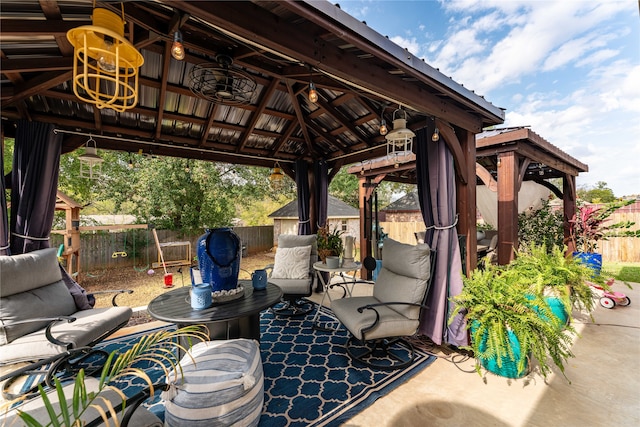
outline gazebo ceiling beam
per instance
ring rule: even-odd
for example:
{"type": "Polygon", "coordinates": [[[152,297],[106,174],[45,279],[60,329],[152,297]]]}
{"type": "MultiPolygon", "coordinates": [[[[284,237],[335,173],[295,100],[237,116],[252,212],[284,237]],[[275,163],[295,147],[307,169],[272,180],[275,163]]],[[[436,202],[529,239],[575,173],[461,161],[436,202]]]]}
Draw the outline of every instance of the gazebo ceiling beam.
{"type": "Polygon", "coordinates": [[[278,86],[280,82],[278,79],[273,79],[266,89],[262,93],[258,104],[255,110],[252,114],[241,138],[236,148],[236,152],[242,152],[244,149],[251,135],[255,130],[256,125],[261,116],[264,112],[268,103],[268,102],[278,86]]]}
{"type": "MultiPolygon", "coordinates": [[[[364,66],[362,61],[345,51],[327,43],[323,43],[321,48],[316,49],[318,38],[311,32],[301,32],[299,26],[295,26],[282,21],[273,16],[265,15],[263,10],[252,4],[245,2],[188,2],[180,0],[175,2],[176,6],[194,16],[200,16],[204,20],[220,28],[225,28],[239,38],[264,46],[268,46],[282,54],[321,69],[346,82],[350,82],[361,88],[368,88],[383,97],[400,103],[425,114],[443,118],[448,121],[475,133],[481,132],[483,122],[480,118],[469,113],[464,109],[436,96],[419,85],[407,84],[400,79],[394,79],[392,86],[388,83],[392,77],[386,70],[374,65],[364,66]]],[[[291,7],[290,3],[284,2],[281,7],[291,7]]]]}
{"type": "Polygon", "coordinates": [[[458,138],[450,124],[445,122],[439,118],[436,118],[435,122],[448,147],[449,147],[454,157],[455,171],[458,178],[463,184],[467,184],[469,181],[467,171],[467,161],[460,142],[458,138]]]}
{"type": "Polygon", "coordinates": [[[287,88],[292,105],[295,112],[298,123],[300,123],[300,127],[304,137],[308,152],[313,155],[317,153],[314,147],[306,125],[304,115],[300,106],[297,96],[293,87],[293,81],[286,80],[286,84],[287,88]]]}

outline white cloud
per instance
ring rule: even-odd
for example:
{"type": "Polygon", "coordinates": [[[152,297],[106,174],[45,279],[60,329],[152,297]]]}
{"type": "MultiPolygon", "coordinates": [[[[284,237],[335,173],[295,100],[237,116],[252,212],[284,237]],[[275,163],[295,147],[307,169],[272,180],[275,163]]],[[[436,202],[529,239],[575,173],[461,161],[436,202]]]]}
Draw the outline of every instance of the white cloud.
{"type": "Polygon", "coordinates": [[[602,28],[601,23],[628,7],[630,3],[610,2],[604,4],[576,1],[544,2],[512,2],[500,1],[478,2],[469,0],[442,4],[448,10],[464,13],[464,17],[453,20],[449,32],[449,37],[442,44],[435,58],[426,58],[430,63],[455,79],[480,93],[486,94],[499,87],[520,82],[524,76],[533,75],[541,71],[548,71],[580,59],[583,55],[603,46],[607,41],[607,28],[602,28]],[[504,33],[498,34],[499,29],[504,33]]]}
{"type": "Polygon", "coordinates": [[[410,38],[410,39],[399,36],[395,36],[390,38],[390,40],[402,47],[407,49],[411,53],[414,55],[418,55],[421,49],[421,45],[417,41],[415,37],[410,38]]]}
{"type": "MultiPolygon", "coordinates": [[[[491,0],[438,0],[444,19],[435,12],[428,15],[444,25],[410,24],[413,17],[406,17],[403,27],[385,29],[393,41],[426,60],[430,65],[499,106],[506,108],[505,126],[531,126],[532,130],[551,143],[589,166],[589,172],[578,177],[578,184],[594,185],[599,181],[607,182],[617,196],[640,193],[640,175],[636,166],[640,153],[640,58],[637,51],[637,2],[629,0],[604,0],[597,2],[590,0],[521,1],[491,0]],[[626,43],[636,43],[633,53],[626,43]]],[[[378,2],[349,3],[354,7],[370,5],[371,9],[361,8],[358,13],[369,13],[372,20],[378,2]]],[[[393,8],[401,8],[393,2],[386,2],[393,8]]]]}
{"type": "Polygon", "coordinates": [[[576,62],[575,65],[578,67],[592,66],[596,65],[613,58],[621,52],[619,50],[609,49],[601,49],[588,56],[584,57],[582,60],[576,62]]]}

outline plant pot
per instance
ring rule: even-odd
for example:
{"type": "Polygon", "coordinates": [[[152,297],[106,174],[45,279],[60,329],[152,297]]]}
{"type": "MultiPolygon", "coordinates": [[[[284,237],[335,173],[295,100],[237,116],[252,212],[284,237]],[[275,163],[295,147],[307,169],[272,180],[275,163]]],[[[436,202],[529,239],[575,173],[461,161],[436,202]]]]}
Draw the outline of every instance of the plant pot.
{"type": "Polygon", "coordinates": [[[602,264],[602,254],[598,253],[584,252],[573,252],[573,257],[579,260],[584,264],[590,268],[591,268],[595,276],[599,275],[601,270],[602,264]]]}
{"type": "Polygon", "coordinates": [[[340,258],[337,256],[327,256],[326,259],[326,264],[328,268],[338,268],[340,263],[340,258]]]}
{"type": "MultiPolygon", "coordinates": [[[[476,356],[482,366],[488,371],[500,376],[508,378],[520,378],[526,375],[529,369],[529,361],[525,359],[525,369],[520,373],[518,365],[523,357],[521,353],[519,340],[512,331],[508,331],[508,338],[513,354],[513,360],[508,355],[501,357],[499,365],[497,357],[484,358],[476,356]]],[[[487,334],[485,333],[482,337],[479,348],[481,352],[486,351],[487,341],[487,334]]],[[[473,321],[470,328],[473,336],[478,326],[478,321],[473,321]]]]}
{"type": "MultiPolygon", "coordinates": [[[[562,301],[559,297],[553,296],[543,296],[544,300],[552,313],[559,321],[557,322],[562,330],[567,325],[569,320],[569,316],[562,301]]],[[[547,317],[542,313],[538,306],[531,307],[539,314],[544,321],[547,317]]],[[[526,297],[531,300],[534,299],[533,295],[527,295],[526,297]]]]}
{"type": "Polygon", "coordinates": [[[561,299],[557,297],[544,297],[544,298],[553,314],[560,320],[560,323],[563,327],[567,325],[569,321],[569,316],[561,299]]]}

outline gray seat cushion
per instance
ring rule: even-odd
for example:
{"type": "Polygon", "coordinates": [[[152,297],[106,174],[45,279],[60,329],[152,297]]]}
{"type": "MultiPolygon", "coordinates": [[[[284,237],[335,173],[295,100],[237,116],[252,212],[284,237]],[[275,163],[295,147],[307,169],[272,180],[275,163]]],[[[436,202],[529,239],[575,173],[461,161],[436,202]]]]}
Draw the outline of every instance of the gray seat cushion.
{"type": "Polygon", "coordinates": [[[269,278],[269,282],[279,286],[282,290],[284,295],[302,295],[304,296],[312,294],[313,274],[314,270],[312,265],[318,260],[317,243],[317,235],[283,235],[278,236],[278,248],[287,248],[311,246],[309,265],[309,277],[304,279],[281,279],[269,278]]]}
{"type": "MultiPolygon", "coordinates": [[[[88,345],[96,341],[109,331],[115,330],[120,326],[127,323],[133,311],[128,307],[107,307],[80,311],[72,314],[77,320],[71,323],[59,322],[52,328],[52,336],[64,342],[71,342],[74,348],[88,345]]],[[[0,356],[0,363],[16,362],[42,359],[65,352],[66,348],[49,342],[46,338],[44,328],[15,339],[11,343],[1,347],[0,356]]]]}
{"type": "Polygon", "coordinates": [[[37,318],[71,315],[76,311],[75,303],[62,278],[55,249],[51,248],[13,256],[0,256],[0,346],[10,342],[17,338],[45,327],[48,322],[33,322],[12,326],[4,326],[9,323],[37,318]]]}
{"type": "Polygon", "coordinates": [[[45,285],[60,281],[62,277],[59,267],[57,257],[57,252],[55,248],[47,248],[23,254],[8,256],[0,256],[0,287],[2,291],[1,297],[4,298],[11,295],[38,288],[45,285]]]}
{"type": "Polygon", "coordinates": [[[281,279],[271,278],[267,281],[276,285],[282,289],[283,294],[292,294],[296,295],[309,294],[311,285],[309,278],[303,279],[281,279]]]}
{"type": "MultiPolygon", "coordinates": [[[[372,325],[375,321],[376,316],[374,310],[365,310],[361,313],[358,313],[357,309],[368,304],[375,304],[379,302],[377,299],[371,296],[365,296],[361,297],[353,297],[333,300],[331,304],[332,311],[341,322],[350,332],[353,336],[362,341],[364,339],[362,331],[372,325]]],[[[419,325],[419,319],[408,319],[397,311],[385,306],[375,307],[379,313],[382,320],[376,327],[366,333],[366,340],[388,337],[404,336],[413,335],[416,331],[419,325]]]]}
{"type": "Polygon", "coordinates": [[[343,325],[359,340],[367,340],[391,337],[409,336],[415,333],[419,325],[420,307],[400,304],[375,307],[380,316],[378,324],[363,336],[363,330],[373,325],[376,320],[376,312],[369,309],[359,313],[357,308],[370,304],[399,302],[403,303],[422,304],[427,291],[430,275],[430,250],[427,244],[410,245],[404,244],[391,239],[386,239],[384,243],[383,264],[374,285],[373,295],[365,297],[354,297],[332,300],[331,307],[334,313],[343,325]]]}

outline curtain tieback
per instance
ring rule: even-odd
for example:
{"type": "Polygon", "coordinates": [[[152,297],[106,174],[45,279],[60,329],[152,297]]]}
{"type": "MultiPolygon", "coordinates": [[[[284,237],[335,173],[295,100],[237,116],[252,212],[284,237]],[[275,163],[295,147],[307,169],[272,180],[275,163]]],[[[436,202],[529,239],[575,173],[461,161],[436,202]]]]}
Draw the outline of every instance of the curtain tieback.
{"type": "Polygon", "coordinates": [[[307,220],[303,221],[298,221],[298,224],[301,224],[310,223],[310,220],[307,220]]]}
{"type": "Polygon", "coordinates": [[[445,226],[436,226],[435,224],[425,228],[428,230],[432,229],[439,230],[444,230],[453,228],[457,225],[458,221],[458,214],[456,214],[455,220],[453,224],[445,226]]]}
{"type": "Polygon", "coordinates": [[[5,250],[10,248],[10,245],[5,245],[7,246],[0,246],[0,251],[5,250]]]}
{"type": "Polygon", "coordinates": [[[49,236],[43,237],[34,237],[26,235],[23,235],[18,233],[12,232],[12,235],[26,239],[28,239],[38,241],[47,241],[51,238],[49,236]]]}

